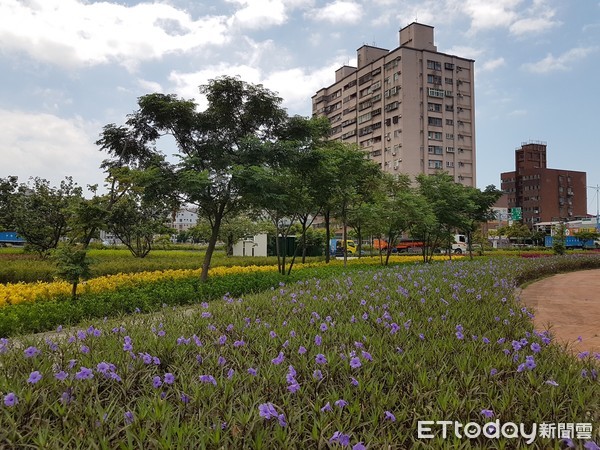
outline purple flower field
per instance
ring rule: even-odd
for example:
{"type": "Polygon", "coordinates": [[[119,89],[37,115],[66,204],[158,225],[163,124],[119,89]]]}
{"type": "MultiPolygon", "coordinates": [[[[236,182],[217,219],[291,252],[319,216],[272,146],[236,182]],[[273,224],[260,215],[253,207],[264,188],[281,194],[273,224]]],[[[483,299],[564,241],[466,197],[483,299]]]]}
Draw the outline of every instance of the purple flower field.
{"type": "MultiPolygon", "coordinates": [[[[354,271],[333,279],[312,279],[273,287],[270,291],[242,299],[228,297],[187,309],[166,308],[154,315],[137,314],[40,335],[0,340],[0,448],[119,448],[314,448],[502,448],[521,448],[527,445],[519,438],[496,441],[482,436],[476,439],[418,439],[417,422],[421,420],[448,420],[481,423],[489,421],[536,423],[590,422],[595,433],[588,439],[572,440],[578,445],[592,445],[600,428],[600,354],[569,356],[547,333],[532,330],[532,312],[520,305],[514,293],[516,279],[524,270],[536,270],[533,264],[554,264],[553,259],[521,260],[499,258],[487,261],[465,261],[354,271]]],[[[561,448],[560,440],[539,438],[527,448],[561,448]]]]}

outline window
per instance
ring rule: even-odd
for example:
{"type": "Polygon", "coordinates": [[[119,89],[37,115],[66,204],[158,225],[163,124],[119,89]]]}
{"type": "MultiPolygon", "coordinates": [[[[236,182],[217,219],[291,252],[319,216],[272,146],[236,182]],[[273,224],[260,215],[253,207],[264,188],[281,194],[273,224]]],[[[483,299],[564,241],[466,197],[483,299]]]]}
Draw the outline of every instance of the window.
{"type": "Polygon", "coordinates": [[[385,97],[388,98],[392,96],[397,94],[400,88],[397,86],[395,86],[385,91],[385,97]]]}
{"type": "Polygon", "coordinates": [[[445,105],[445,110],[450,112],[454,111],[454,106],[450,104],[451,105],[445,105]]]}
{"type": "Polygon", "coordinates": [[[399,102],[395,101],[397,102],[394,102],[390,103],[385,106],[385,111],[389,112],[390,111],[397,109],[399,106],[399,102]]]}
{"type": "Polygon", "coordinates": [[[455,139],[454,138],[454,134],[452,133],[446,133],[446,139],[451,140],[455,139]]]}
{"type": "Polygon", "coordinates": [[[357,120],[357,123],[360,124],[365,122],[371,119],[372,115],[372,113],[370,112],[359,116],[357,120]]]}
{"type": "Polygon", "coordinates": [[[444,98],[444,90],[431,88],[428,88],[428,96],[432,97],[443,98],[444,98]]]}
{"type": "Polygon", "coordinates": [[[428,147],[428,153],[431,154],[442,155],[443,153],[443,147],[441,146],[435,146],[431,145],[429,146],[428,147]]]}
{"type": "Polygon", "coordinates": [[[442,169],[443,167],[443,162],[440,160],[429,160],[428,162],[428,166],[429,168],[438,169],[442,169]]]}
{"type": "Polygon", "coordinates": [[[446,167],[449,168],[453,168],[454,166],[454,162],[452,161],[447,161],[446,163],[446,167]]]}
{"type": "Polygon", "coordinates": [[[445,63],[445,69],[449,70],[453,70],[454,68],[454,64],[450,63],[445,63]]]}
{"type": "Polygon", "coordinates": [[[382,96],[380,92],[379,94],[374,95],[371,99],[373,103],[381,99],[382,96]]]}
{"type": "Polygon", "coordinates": [[[449,153],[454,153],[454,147],[446,147],[446,152],[449,153]]]}
{"type": "Polygon", "coordinates": [[[441,63],[437,61],[429,60],[427,60],[427,67],[428,69],[437,70],[441,70],[441,63]]]}
{"type": "Polygon", "coordinates": [[[371,80],[372,78],[371,72],[362,76],[358,79],[358,84],[361,85],[371,80]]]}
{"type": "Polygon", "coordinates": [[[437,103],[433,103],[429,102],[428,105],[428,111],[437,112],[442,112],[442,105],[437,103]]]}
{"type": "Polygon", "coordinates": [[[361,111],[368,108],[372,106],[372,100],[366,100],[366,101],[359,103],[358,108],[359,111],[361,111]]]}
{"type": "Polygon", "coordinates": [[[370,92],[373,92],[381,88],[381,81],[378,81],[374,83],[369,87],[370,92]]]}
{"type": "Polygon", "coordinates": [[[442,118],[428,117],[428,125],[433,126],[437,126],[441,127],[442,125],[442,118]]]}
{"type": "Polygon", "coordinates": [[[446,125],[448,125],[452,126],[453,124],[453,120],[451,119],[446,119],[446,125]]]}
{"type": "Polygon", "coordinates": [[[344,86],[344,90],[354,86],[358,83],[357,82],[356,80],[353,80],[351,81],[347,84],[344,86]]]}
{"type": "Polygon", "coordinates": [[[450,78],[446,77],[445,79],[445,83],[448,84],[452,85],[453,83],[453,78],[450,78]]]}
{"type": "Polygon", "coordinates": [[[437,132],[429,131],[428,134],[428,139],[437,140],[442,140],[442,134],[441,132],[437,132]]]}
{"type": "Polygon", "coordinates": [[[442,77],[437,75],[428,74],[427,77],[427,82],[433,84],[441,84],[442,82],[442,77]]]}

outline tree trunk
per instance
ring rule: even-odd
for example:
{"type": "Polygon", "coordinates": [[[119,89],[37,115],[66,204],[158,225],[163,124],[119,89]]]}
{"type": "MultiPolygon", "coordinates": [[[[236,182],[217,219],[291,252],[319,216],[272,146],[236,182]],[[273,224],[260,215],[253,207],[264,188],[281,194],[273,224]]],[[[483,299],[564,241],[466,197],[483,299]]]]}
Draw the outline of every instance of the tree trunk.
{"type": "Polygon", "coordinates": [[[326,255],[325,263],[329,263],[331,258],[330,251],[330,239],[331,241],[330,234],[330,212],[329,210],[325,212],[324,216],[326,228],[326,252],[325,257],[326,255]]]}
{"type": "Polygon", "coordinates": [[[206,282],[208,278],[208,273],[210,266],[211,259],[218,239],[218,235],[223,214],[219,212],[215,215],[215,220],[211,229],[211,234],[203,263],[202,265],[201,282],[206,282]]]}
{"type": "Polygon", "coordinates": [[[71,289],[72,300],[74,301],[76,300],[76,296],[77,292],[78,282],[74,282],[73,284],[72,282],[72,291],[71,289]]]}

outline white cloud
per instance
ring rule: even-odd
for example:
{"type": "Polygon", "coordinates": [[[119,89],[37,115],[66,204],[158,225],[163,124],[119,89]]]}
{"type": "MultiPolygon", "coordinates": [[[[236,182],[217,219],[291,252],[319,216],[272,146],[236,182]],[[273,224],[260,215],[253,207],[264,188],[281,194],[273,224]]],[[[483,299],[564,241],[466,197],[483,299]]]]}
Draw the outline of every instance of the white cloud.
{"type": "Polygon", "coordinates": [[[234,27],[254,29],[266,28],[272,26],[278,26],[284,24],[288,19],[284,2],[280,0],[227,0],[233,3],[239,4],[243,7],[237,11],[230,20],[231,25],[234,27]]]}
{"type": "Polygon", "coordinates": [[[541,33],[557,26],[561,25],[561,22],[555,19],[556,11],[549,6],[545,0],[534,0],[532,6],[523,13],[523,17],[513,23],[509,28],[510,33],[517,36],[521,36],[525,34],[536,33],[541,33]]]}
{"type": "Polygon", "coordinates": [[[598,50],[594,47],[583,48],[578,46],[578,48],[574,48],[558,56],[556,56],[549,54],[543,59],[537,62],[523,64],[523,68],[529,72],[538,73],[547,73],[557,71],[567,71],[571,69],[573,64],[585,58],[590,54],[598,50]]]}
{"type": "Polygon", "coordinates": [[[503,57],[499,57],[492,60],[489,60],[483,63],[480,70],[485,72],[492,71],[496,70],[497,68],[505,66],[505,61],[503,57]]]}
{"type": "Polygon", "coordinates": [[[64,119],[50,114],[15,111],[0,109],[0,121],[3,125],[3,131],[0,135],[0,151],[3,161],[0,171],[0,178],[12,175],[18,176],[20,181],[25,182],[31,177],[37,176],[48,179],[53,185],[57,185],[66,176],[71,176],[82,188],[89,184],[102,184],[104,176],[99,164],[106,157],[94,143],[97,138],[100,128],[97,124],[86,122],[80,118],[64,119]]]}
{"type": "Polygon", "coordinates": [[[462,9],[471,19],[471,31],[475,32],[483,30],[510,26],[515,21],[518,16],[516,9],[522,0],[496,0],[492,1],[486,0],[468,0],[462,3],[462,9]]]}
{"type": "Polygon", "coordinates": [[[476,60],[478,57],[484,53],[484,50],[478,48],[466,46],[455,46],[448,49],[443,50],[443,52],[452,55],[456,55],[464,58],[476,60]]]}
{"type": "Polygon", "coordinates": [[[159,3],[141,3],[130,7],[108,2],[89,3],[81,0],[49,0],[24,2],[17,0],[1,0],[0,5],[0,42],[4,50],[25,52],[35,59],[61,66],[74,67],[94,65],[115,61],[127,67],[131,68],[141,61],[159,58],[172,52],[184,52],[204,46],[223,45],[230,39],[224,16],[205,17],[194,20],[185,12],[168,5],[159,3]]]}
{"type": "Polygon", "coordinates": [[[205,99],[200,96],[198,87],[221,75],[238,76],[244,81],[256,84],[261,84],[266,88],[272,91],[284,100],[282,104],[288,110],[288,114],[308,116],[311,114],[311,97],[322,87],[332,84],[334,80],[334,72],[340,67],[339,63],[334,63],[313,71],[302,68],[293,68],[265,73],[254,66],[244,65],[227,65],[223,64],[192,73],[171,73],[170,79],[174,85],[173,90],[180,96],[187,99],[194,98],[202,111],[207,105],[205,99]]]}
{"type": "Polygon", "coordinates": [[[359,22],[362,18],[363,12],[362,6],[354,1],[336,0],[323,7],[314,9],[308,12],[307,15],[311,19],[319,21],[325,21],[337,24],[351,24],[359,22]]]}

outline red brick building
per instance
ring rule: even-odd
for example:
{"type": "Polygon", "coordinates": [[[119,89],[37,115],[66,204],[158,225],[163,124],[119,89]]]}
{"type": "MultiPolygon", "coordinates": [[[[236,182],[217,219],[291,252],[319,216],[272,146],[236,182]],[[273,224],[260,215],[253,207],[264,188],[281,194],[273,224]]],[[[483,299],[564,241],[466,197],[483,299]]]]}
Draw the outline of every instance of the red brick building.
{"type": "Polygon", "coordinates": [[[508,195],[508,208],[521,207],[523,223],[531,227],[536,223],[557,220],[572,220],[576,217],[585,217],[587,213],[587,199],[586,172],[547,168],[546,143],[540,142],[523,143],[515,152],[515,171],[501,173],[501,189],[508,195]]]}

